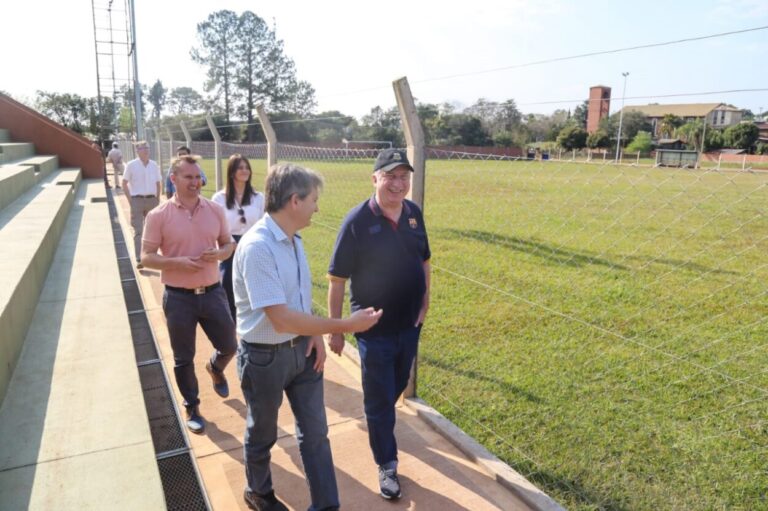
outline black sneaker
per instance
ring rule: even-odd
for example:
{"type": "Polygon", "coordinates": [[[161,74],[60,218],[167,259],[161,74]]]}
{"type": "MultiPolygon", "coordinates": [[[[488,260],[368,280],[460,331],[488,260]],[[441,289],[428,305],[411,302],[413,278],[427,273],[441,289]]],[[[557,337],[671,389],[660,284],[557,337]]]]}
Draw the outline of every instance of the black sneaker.
{"type": "Polygon", "coordinates": [[[401,490],[395,467],[386,469],[382,467],[379,467],[379,476],[380,494],[383,498],[388,500],[393,499],[399,499],[401,496],[401,490]]]}
{"type": "Polygon", "coordinates": [[[190,432],[197,434],[203,434],[205,427],[205,422],[203,418],[199,412],[198,406],[190,406],[186,408],[186,419],[185,423],[190,432]]]}
{"type": "Polygon", "coordinates": [[[285,505],[274,496],[274,490],[265,495],[259,495],[246,489],[244,492],[244,499],[248,507],[253,510],[260,511],[289,511],[285,505]]]}

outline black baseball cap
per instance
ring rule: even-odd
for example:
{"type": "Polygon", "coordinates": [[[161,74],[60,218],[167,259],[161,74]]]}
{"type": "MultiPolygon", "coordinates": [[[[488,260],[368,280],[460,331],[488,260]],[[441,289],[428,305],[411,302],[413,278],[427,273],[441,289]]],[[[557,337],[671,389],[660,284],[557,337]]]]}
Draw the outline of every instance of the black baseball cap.
{"type": "Polygon", "coordinates": [[[406,166],[411,172],[415,171],[409,162],[405,151],[397,149],[390,148],[380,151],[374,164],[374,172],[380,170],[388,172],[400,166],[406,166]]]}

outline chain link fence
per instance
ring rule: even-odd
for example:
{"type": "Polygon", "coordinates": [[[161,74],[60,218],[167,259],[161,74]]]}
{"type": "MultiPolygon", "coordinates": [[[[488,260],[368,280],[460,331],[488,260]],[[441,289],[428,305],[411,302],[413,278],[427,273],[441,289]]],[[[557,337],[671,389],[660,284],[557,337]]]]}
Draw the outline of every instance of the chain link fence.
{"type": "MultiPolygon", "coordinates": [[[[541,160],[430,149],[427,154],[425,213],[433,256],[432,304],[420,347],[417,394],[569,509],[768,509],[766,486],[768,363],[767,321],[768,174],[739,170],[654,168],[650,165],[614,165],[612,161],[541,160]]],[[[371,169],[377,150],[278,145],[278,161],[293,161],[319,171],[326,178],[318,213],[303,234],[312,268],[315,310],[325,315],[326,271],[338,228],[347,211],[372,195],[371,169]]],[[[221,159],[238,152],[252,159],[255,187],[262,191],[266,168],[266,144],[222,144],[221,159]]],[[[192,142],[192,153],[204,155],[204,171],[214,173],[213,142],[192,142]]],[[[152,148],[182,145],[165,140],[152,148]]]]}

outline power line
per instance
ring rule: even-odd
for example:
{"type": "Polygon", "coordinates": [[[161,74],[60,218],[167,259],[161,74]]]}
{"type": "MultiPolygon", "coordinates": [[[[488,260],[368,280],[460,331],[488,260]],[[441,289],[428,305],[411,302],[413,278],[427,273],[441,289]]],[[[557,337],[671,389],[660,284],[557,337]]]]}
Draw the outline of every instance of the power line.
{"type": "MultiPolygon", "coordinates": [[[[752,88],[748,89],[735,89],[714,91],[683,93],[667,94],[661,94],[641,96],[632,96],[612,98],[610,100],[620,100],[653,99],[660,98],[683,97],[725,94],[753,92],[768,92],[768,88],[752,88]]],[[[590,100],[581,98],[582,99],[555,100],[535,102],[517,103],[518,106],[543,105],[549,104],[583,102],[590,100]]],[[[600,98],[595,98],[590,101],[605,101],[600,98]]],[[[490,104],[499,104],[501,103],[487,102],[490,104]]]]}
{"type": "MultiPolygon", "coordinates": [[[[415,80],[411,83],[423,83],[491,73],[540,65],[597,56],[627,52],[644,49],[668,46],[716,38],[768,29],[768,25],[762,26],[680,39],[668,41],[604,50],[548,59],[539,60],[484,70],[475,71],[415,80]]],[[[368,92],[389,88],[384,86],[379,86],[352,91],[329,94],[321,97],[327,97],[368,92]]]]}

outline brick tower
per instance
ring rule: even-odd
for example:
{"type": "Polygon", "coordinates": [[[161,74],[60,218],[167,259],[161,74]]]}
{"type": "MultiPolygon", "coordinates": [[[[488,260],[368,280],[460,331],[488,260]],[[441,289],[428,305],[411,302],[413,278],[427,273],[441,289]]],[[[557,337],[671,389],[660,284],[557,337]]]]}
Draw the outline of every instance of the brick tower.
{"type": "Polygon", "coordinates": [[[587,132],[591,134],[597,130],[599,125],[600,120],[607,116],[609,112],[610,106],[611,88],[599,85],[590,88],[588,113],[587,116],[587,132]]]}

